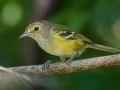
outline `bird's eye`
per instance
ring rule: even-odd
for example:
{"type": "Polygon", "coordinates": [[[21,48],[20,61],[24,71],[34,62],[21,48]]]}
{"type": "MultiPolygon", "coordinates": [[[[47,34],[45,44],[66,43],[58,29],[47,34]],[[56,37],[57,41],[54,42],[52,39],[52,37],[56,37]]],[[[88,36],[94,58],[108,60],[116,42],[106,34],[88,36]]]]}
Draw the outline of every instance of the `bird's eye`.
{"type": "Polygon", "coordinates": [[[40,30],[39,29],[39,27],[37,26],[33,29],[36,31],[40,30]]]}

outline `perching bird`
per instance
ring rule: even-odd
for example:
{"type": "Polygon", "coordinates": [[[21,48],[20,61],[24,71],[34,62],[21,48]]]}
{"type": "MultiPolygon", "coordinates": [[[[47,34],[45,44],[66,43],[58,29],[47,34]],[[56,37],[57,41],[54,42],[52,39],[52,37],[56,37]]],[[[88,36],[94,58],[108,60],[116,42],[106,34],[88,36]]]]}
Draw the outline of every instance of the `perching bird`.
{"type": "MultiPolygon", "coordinates": [[[[93,42],[84,36],[78,33],[74,32],[69,28],[66,26],[58,24],[51,23],[47,21],[42,20],[35,22],[34,22],[28,25],[25,31],[20,37],[20,38],[28,36],[29,37],[33,38],[43,50],[50,54],[57,56],[61,57],[60,58],[60,60],[65,61],[66,57],[70,57],[71,58],[66,61],[68,65],[75,57],[76,57],[80,56],[86,49],[87,48],[92,48],[105,51],[111,52],[113,53],[120,52],[120,50],[114,48],[101,45],[93,43],[93,42]]],[[[48,67],[48,65],[51,61],[49,60],[44,64],[44,68],[48,67]]]]}

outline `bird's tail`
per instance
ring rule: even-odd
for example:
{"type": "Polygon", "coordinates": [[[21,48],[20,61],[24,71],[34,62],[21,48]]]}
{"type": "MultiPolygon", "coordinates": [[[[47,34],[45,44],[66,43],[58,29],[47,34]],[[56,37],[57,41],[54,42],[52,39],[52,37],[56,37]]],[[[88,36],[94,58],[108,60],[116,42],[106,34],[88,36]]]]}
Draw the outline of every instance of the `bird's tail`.
{"type": "Polygon", "coordinates": [[[120,52],[120,50],[115,48],[105,46],[97,44],[91,43],[89,43],[88,46],[90,48],[101,50],[113,53],[120,52]]]}

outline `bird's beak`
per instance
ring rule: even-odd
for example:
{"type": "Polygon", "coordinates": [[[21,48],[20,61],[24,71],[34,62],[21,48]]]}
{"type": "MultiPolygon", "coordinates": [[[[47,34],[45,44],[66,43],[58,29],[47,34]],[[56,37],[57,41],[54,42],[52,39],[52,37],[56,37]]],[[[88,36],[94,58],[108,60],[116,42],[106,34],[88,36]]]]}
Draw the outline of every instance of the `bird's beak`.
{"type": "Polygon", "coordinates": [[[29,36],[30,35],[25,33],[23,34],[18,38],[21,38],[29,36]]]}

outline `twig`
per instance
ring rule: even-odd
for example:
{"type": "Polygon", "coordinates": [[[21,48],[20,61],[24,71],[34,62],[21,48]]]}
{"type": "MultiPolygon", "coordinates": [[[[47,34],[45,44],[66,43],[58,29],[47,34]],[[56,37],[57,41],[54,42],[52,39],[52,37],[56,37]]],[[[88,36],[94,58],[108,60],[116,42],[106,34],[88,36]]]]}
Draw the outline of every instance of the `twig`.
{"type": "Polygon", "coordinates": [[[87,70],[106,67],[115,66],[119,66],[120,64],[120,54],[115,54],[117,55],[113,55],[98,57],[85,59],[79,60],[75,60],[70,63],[70,65],[68,65],[64,62],[53,63],[49,65],[50,66],[46,69],[48,70],[44,70],[42,66],[43,65],[37,65],[27,66],[13,67],[8,69],[10,69],[21,73],[25,73],[33,75],[51,75],[60,74],[64,74],[74,72],[78,72],[87,70]]]}

